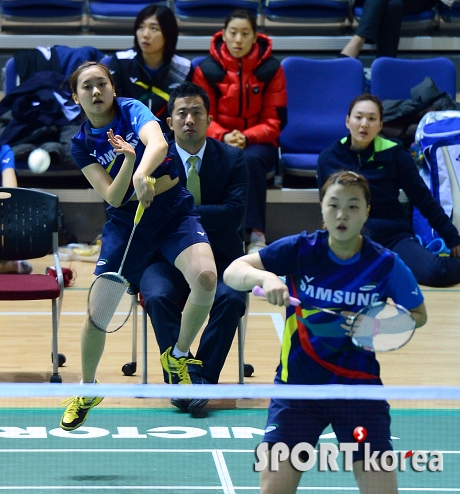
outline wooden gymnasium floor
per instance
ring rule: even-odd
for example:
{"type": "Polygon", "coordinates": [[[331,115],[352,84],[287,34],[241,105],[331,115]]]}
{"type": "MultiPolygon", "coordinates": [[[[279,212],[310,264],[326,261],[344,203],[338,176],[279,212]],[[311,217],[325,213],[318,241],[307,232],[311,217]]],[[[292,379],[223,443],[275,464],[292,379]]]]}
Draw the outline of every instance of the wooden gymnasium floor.
{"type": "MultiPolygon", "coordinates": [[[[408,345],[398,351],[379,355],[383,382],[388,385],[460,385],[460,341],[459,332],[460,306],[460,284],[452,287],[442,289],[423,287],[428,314],[428,323],[416,333],[408,345]]],[[[0,382],[48,382],[52,368],[50,355],[51,341],[50,301],[32,301],[28,302],[0,302],[0,382]]],[[[265,300],[251,296],[245,350],[245,362],[251,363],[255,369],[254,375],[244,381],[248,384],[272,383],[279,356],[280,344],[278,332],[282,331],[284,309],[270,306],[265,300]]],[[[77,383],[80,379],[80,330],[84,315],[88,289],[93,278],[93,264],[85,262],[62,262],[63,267],[71,267],[78,273],[74,286],[65,290],[59,334],[59,352],[66,354],[67,362],[60,370],[64,383],[77,383]]],[[[126,363],[131,361],[132,326],[130,320],[119,332],[108,335],[105,351],[98,372],[98,381],[105,383],[141,383],[140,323],[139,319],[139,361],[136,375],[129,377],[123,375],[120,368],[126,363]]],[[[158,348],[149,321],[149,353],[148,358],[149,384],[162,383],[162,379],[158,348]]],[[[221,383],[238,383],[236,337],[221,376],[221,383]]],[[[52,256],[32,261],[35,273],[44,273],[47,266],[53,263],[52,256]]],[[[213,405],[220,408],[234,407],[235,403],[222,400],[213,405]]],[[[104,406],[116,405],[117,399],[103,401],[104,406]]],[[[49,400],[50,406],[57,406],[56,398],[49,400]]],[[[266,402],[255,401],[254,406],[264,406],[266,402]]],[[[169,400],[163,400],[163,406],[169,406],[169,400]]],[[[150,406],[147,399],[144,406],[150,406]]]]}

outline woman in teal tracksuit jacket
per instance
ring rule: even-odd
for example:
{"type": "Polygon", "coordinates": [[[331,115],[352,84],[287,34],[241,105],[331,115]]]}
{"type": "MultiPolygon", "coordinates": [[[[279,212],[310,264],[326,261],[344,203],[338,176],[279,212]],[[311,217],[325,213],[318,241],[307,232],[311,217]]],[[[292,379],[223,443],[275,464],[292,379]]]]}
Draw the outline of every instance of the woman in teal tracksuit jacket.
{"type": "Polygon", "coordinates": [[[411,156],[400,143],[380,137],[378,133],[382,125],[382,107],[379,99],[373,95],[365,94],[358,97],[351,103],[347,118],[347,126],[351,133],[322,151],[318,159],[317,180],[320,189],[330,174],[344,169],[359,172],[369,180],[372,197],[370,214],[365,226],[370,237],[375,241],[396,252],[412,271],[420,284],[431,286],[448,286],[460,282],[460,236],[458,231],[423,181],[411,156]],[[406,210],[399,200],[400,189],[404,191],[412,206],[416,206],[428,221],[431,227],[435,229],[451,250],[451,257],[441,257],[433,254],[419,243],[410,222],[406,217],[406,210]]]}

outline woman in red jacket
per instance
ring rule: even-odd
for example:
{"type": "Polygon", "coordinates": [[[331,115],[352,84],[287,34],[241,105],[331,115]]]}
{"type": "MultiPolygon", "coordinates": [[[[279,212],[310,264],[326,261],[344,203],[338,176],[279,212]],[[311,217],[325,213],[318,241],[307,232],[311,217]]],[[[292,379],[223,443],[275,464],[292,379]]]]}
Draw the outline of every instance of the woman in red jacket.
{"type": "Polygon", "coordinates": [[[206,90],[211,100],[210,114],[214,118],[206,134],[228,144],[242,149],[248,166],[250,183],[245,227],[251,234],[248,253],[256,252],[265,246],[266,173],[276,167],[278,156],[277,146],[280,132],[286,121],[286,108],[287,98],[285,76],[279,61],[272,54],[272,42],[268,37],[257,32],[257,23],[253,14],[245,10],[236,10],[226,19],[223,30],[214,35],[211,42],[210,55],[197,67],[192,80],[206,90]]]}

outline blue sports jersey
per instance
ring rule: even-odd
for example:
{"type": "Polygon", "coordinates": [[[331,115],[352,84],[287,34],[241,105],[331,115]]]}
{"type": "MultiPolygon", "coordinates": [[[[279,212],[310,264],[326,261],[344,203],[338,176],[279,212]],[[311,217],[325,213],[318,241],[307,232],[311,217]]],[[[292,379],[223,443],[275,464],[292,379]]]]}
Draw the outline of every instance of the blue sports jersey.
{"type": "Polygon", "coordinates": [[[328,231],[318,231],[311,234],[305,232],[278,240],[259,252],[264,268],[278,275],[286,275],[288,287],[291,295],[301,300],[303,307],[288,307],[286,313],[286,323],[282,345],[281,358],[275,381],[292,384],[381,384],[379,365],[373,352],[356,347],[349,336],[338,336],[337,327],[344,323],[343,317],[327,314],[316,309],[309,309],[308,304],[338,312],[345,311],[355,312],[372,303],[391,299],[409,310],[419,306],[423,301],[423,296],[412,273],[396,254],[364,237],[362,250],[350,259],[344,260],[337,258],[328,246],[328,231]]]}
{"type": "MultiPolygon", "coordinates": [[[[136,152],[136,158],[133,173],[138,167],[143,155],[145,147],[139,136],[140,129],[149,121],[159,121],[145,105],[134,99],[128,98],[115,98],[117,115],[113,121],[103,128],[93,129],[88,120],[83,123],[78,133],[72,137],[71,150],[72,155],[77,165],[81,169],[97,162],[115,179],[125,158],[123,154],[117,155],[108,141],[107,133],[111,128],[115,135],[120,135],[133,146],[136,152]]],[[[170,159],[167,155],[164,161],[152,175],[157,178],[164,175],[170,175],[173,180],[178,176],[177,172],[170,169],[170,159]]],[[[132,181],[123,200],[124,205],[134,194],[134,189],[132,181]]]]}

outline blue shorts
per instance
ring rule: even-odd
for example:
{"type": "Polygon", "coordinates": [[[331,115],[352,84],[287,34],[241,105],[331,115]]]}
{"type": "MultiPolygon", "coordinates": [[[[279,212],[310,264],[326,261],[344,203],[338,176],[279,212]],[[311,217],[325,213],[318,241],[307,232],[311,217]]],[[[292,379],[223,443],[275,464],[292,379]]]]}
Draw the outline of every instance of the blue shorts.
{"type": "MultiPolygon", "coordinates": [[[[194,211],[193,198],[183,187],[178,184],[169,190],[155,197],[150,207],[146,209],[136,229],[121,273],[131,285],[138,287],[142,276],[156,251],[160,252],[172,265],[180,253],[191,245],[202,242],[209,243],[207,236],[200,222],[200,217],[194,211]]],[[[119,208],[108,207],[107,211],[109,219],[103,227],[101,252],[94,273],[98,275],[107,272],[118,272],[126,247],[134,225],[134,216],[138,205],[138,201],[131,201],[119,208]]]]}
{"type": "Polygon", "coordinates": [[[382,400],[278,400],[272,399],[269,406],[267,424],[264,437],[264,442],[273,443],[282,442],[288,445],[291,449],[300,442],[306,442],[315,447],[321,434],[327,426],[331,424],[339,443],[356,443],[352,433],[356,427],[361,426],[367,430],[366,441],[359,443],[359,450],[353,453],[353,462],[364,459],[364,443],[369,443],[371,452],[378,451],[382,452],[393,450],[391,442],[389,404],[382,400]]]}

